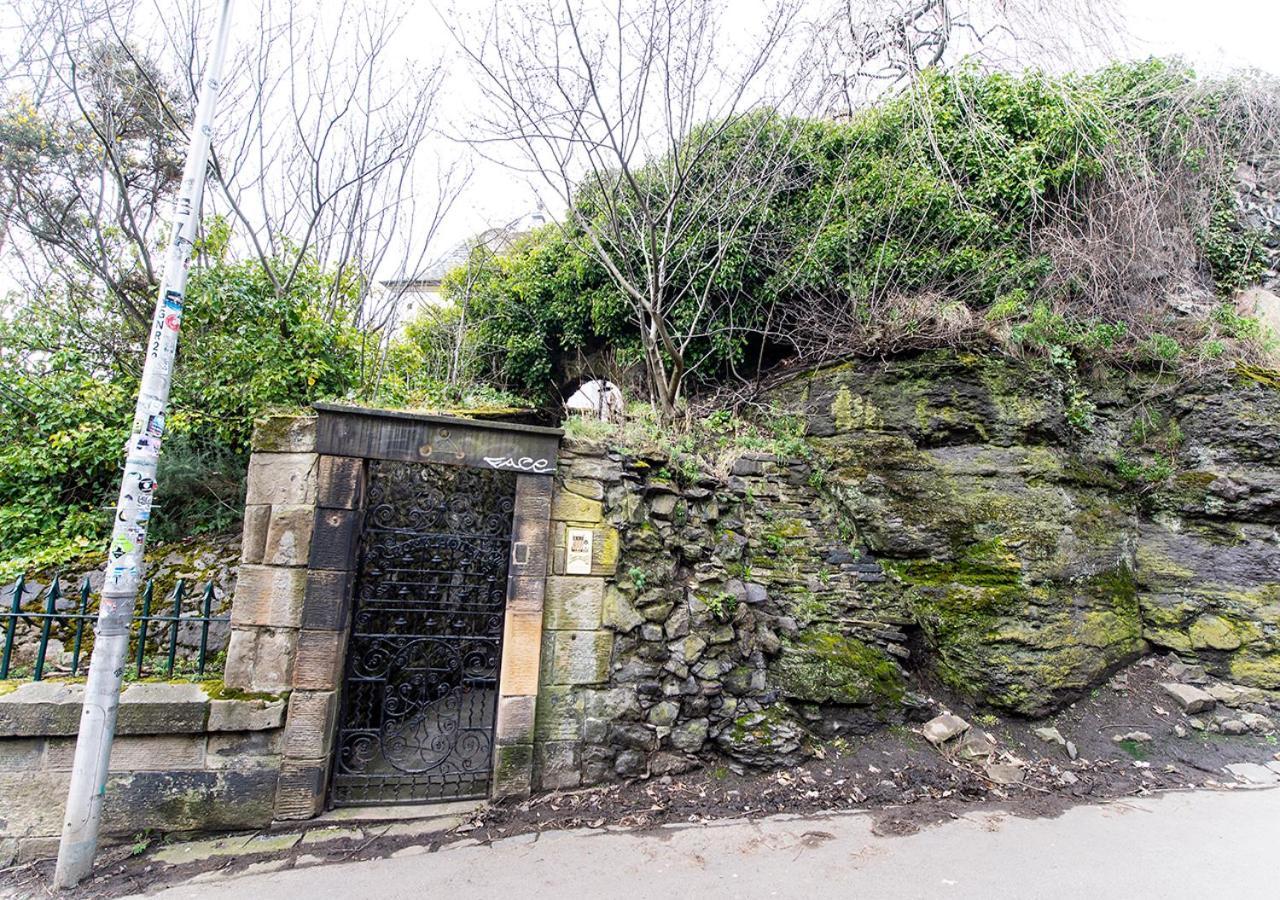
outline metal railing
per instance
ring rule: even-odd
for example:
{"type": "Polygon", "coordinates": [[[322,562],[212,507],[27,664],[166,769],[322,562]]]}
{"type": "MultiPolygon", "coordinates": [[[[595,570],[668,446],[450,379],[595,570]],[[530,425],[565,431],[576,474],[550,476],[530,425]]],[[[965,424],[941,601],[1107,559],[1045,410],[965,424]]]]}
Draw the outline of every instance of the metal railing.
{"type": "MultiPolygon", "coordinates": [[[[85,673],[93,639],[93,625],[97,617],[97,605],[87,576],[82,582],[77,597],[64,595],[58,576],[42,594],[38,589],[27,598],[26,576],[19,576],[6,597],[0,587],[0,622],[3,644],[0,654],[0,680],[17,678],[41,681],[50,674],[49,648],[51,640],[70,639],[71,651],[61,651],[53,662],[54,674],[75,677],[85,673]],[[34,659],[29,669],[12,667],[19,623],[24,623],[38,634],[34,659]]],[[[210,626],[229,623],[229,614],[213,616],[214,584],[210,580],[197,600],[187,593],[186,581],[179,578],[173,590],[155,612],[154,581],[147,582],[133,620],[131,640],[132,664],[129,675],[137,679],[158,675],[171,679],[176,674],[204,677],[221,664],[221,654],[210,655],[210,626]],[[190,646],[183,644],[183,656],[179,657],[180,631],[184,625],[198,631],[198,641],[190,646]]]]}

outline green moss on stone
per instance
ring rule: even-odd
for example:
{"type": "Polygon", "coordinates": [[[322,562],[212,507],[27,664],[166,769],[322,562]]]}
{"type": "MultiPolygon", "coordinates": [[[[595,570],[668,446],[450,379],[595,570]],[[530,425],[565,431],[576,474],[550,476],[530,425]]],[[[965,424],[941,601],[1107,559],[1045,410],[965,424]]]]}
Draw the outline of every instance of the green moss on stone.
{"type": "Polygon", "coordinates": [[[278,410],[259,418],[255,422],[251,443],[254,449],[267,450],[277,449],[290,443],[289,439],[291,434],[299,425],[301,420],[314,419],[314,413],[297,410],[278,410]]]}
{"type": "Polygon", "coordinates": [[[228,687],[220,680],[210,680],[199,684],[211,700],[256,700],[268,702],[273,702],[288,698],[289,692],[274,693],[266,692],[251,692],[228,687]]]}
{"type": "Polygon", "coordinates": [[[730,729],[730,735],[734,744],[740,744],[750,738],[759,745],[767,746],[773,742],[779,729],[785,727],[790,730],[795,727],[792,713],[784,703],[776,703],[757,712],[749,712],[735,718],[730,729]]]}
{"type": "Polygon", "coordinates": [[[775,682],[785,695],[794,699],[817,703],[827,702],[854,705],[890,705],[900,703],[905,692],[904,680],[900,669],[885,653],[857,639],[845,636],[830,628],[812,628],[786,643],[772,670],[775,682]]]}
{"type": "Polygon", "coordinates": [[[1272,690],[1280,690],[1280,652],[1263,655],[1238,655],[1231,661],[1229,670],[1232,680],[1240,684],[1272,690]]]}

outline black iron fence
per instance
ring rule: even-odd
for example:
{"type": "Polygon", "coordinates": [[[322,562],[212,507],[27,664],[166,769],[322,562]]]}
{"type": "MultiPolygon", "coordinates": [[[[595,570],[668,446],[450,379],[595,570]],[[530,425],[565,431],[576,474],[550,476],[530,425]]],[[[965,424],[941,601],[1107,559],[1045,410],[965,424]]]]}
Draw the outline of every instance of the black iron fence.
{"type": "MultiPolygon", "coordinates": [[[[24,576],[19,577],[7,594],[0,588],[0,624],[4,642],[0,652],[0,681],[12,678],[40,681],[51,675],[79,676],[87,671],[98,604],[87,576],[76,593],[65,594],[57,577],[46,589],[31,590],[24,576]]],[[[150,676],[211,675],[222,666],[222,648],[229,625],[230,614],[213,615],[215,584],[210,581],[200,593],[188,594],[186,580],[179,579],[170,594],[156,603],[154,582],[147,581],[133,619],[131,642],[131,667],[125,676],[139,679],[150,676]]]]}

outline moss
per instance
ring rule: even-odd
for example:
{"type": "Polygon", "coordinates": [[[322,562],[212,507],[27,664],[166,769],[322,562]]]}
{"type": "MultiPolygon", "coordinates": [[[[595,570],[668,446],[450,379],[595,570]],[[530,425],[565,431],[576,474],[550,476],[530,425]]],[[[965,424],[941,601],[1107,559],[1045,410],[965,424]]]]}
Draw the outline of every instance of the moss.
{"type": "Polygon", "coordinates": [[[796,726],[788,706],[782,703],[775,703],[757,712],[749,712],[735,718],[730,729],[730,735],[734,743],[741,743],[749,738],[762,745],[773,743],[778,729],[785,726],[790,730],[796,726]]]}
{"type": "Polygon", "coordinates": [[[287,445],[291,434],[299,425],[301,421],[315,418],[314,413],[302,410],[283,410],[276,410],[255,420],[251,442],[253,449],[270,450],[277,449],[287,445]]]}
{"type": "Polygon", "coordinates": [[[828,702],[852,705],[890,705],[900,703],[905,692],[904,680],[900,669],[885,653],[857,639],[845,636],[829,628],[813,628],[787,643],[772,670],[776,684],[787,697],[816,703],[828,702]]]}
{"type": "Polygon", "coordinates": [[[1236,367],[1236,374],[1241,378],[1271,388],[1280,390],[1280,370],[1266,368],[1254,365],[1239,363],[1236,367]]]}
{"type": "Polygon", "coordinates": [[[8,680],[0,681],[0,697],[16,691],[23,682],[15,679],[10,679],[8,680]]]}
{"type": "Polygon", "coordinates": [[[1254,623],[1235,620],[1221,615],[1207,614],[1199,617],[1189,626],[1188,635],[1191,646],[1195,649],[1205,649],[1225,651],[1234,651],[1263,637],[1261,629],[1254,623]]]}
{"type": "Polygon", "coordinates": [[[856,396],[851,393],[847,385],[841,385],[837,390],[831,406],[830,412],[838,431],[845,432],[867,429],[877,429],[883,427],[885,421],[882,413],[872,402],[861,396],[856,396]]]}
{"type": "Polygon", "coordinates": [[[1229,669],[1232,680],[1240,684],[1272,690],[1280,690],[1280,652],[1263,655],[1238,655],[1231,660],[1229,669]]]}
{"type": "Polygon", "coordinates": [[[978,587],[1015,587],[1021,584],[1021,564],[1017,556],[1006,548],[1002,538],[997,537],[969,545],[963,549],[960,558],[952,561],[912,560],[892,564],[891,568],[903,581],[913,585],[945,587],[955,585],[978,587]]]}
{"type": "Polygon", "coordinates": [[[1129,739],[1125,739],[1116,743],[1118,747],[1136,760],[1146,760],[1148,753],[1146,746],[1139,742],[1129,739]]]}
{"type": "Polygon", "coordinates": [[[250,692],[228,687],[219,679],[200,683],[207,696],[212,700],[258,700],[268,702],[273,702],[288,698],[289,692],[274,693],[266,692],[250,692]]]}

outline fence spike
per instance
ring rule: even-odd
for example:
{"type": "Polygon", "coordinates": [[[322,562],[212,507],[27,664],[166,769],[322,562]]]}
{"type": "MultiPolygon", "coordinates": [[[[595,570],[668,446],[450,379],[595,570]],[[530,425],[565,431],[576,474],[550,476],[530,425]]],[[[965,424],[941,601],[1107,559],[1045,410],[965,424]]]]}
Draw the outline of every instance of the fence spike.
{"type": "Polygon", "coordinates": [[[61,596],[59,575],[55,576],[46,596],[45,609],[42,615],[41,635],[36,658],[33,676],[34,681],[42,681],[51,628],[56,609],[56,602],[61,596]]]}
{"type": "Polygon", "coordinates": [[[170,624],[169,647],[167,661],[166,678],[172,678],[176,657],[178,630],[179,623],[181,616],[181,607],[185,589],[185,579],[179,578],[175,588],[172,620],[170,624]]]}
{"type": "Polygon", "coordinates": [[[87,575],[82,582],[80,593],[80,600],[73,649],[71,673],[73,677],[78,674],[84,628],[87,616],[91,589],[90,579],[87,575]]]}
{"type": "Polygon", "coordinates": [[[154,582],[153,580],[146,583],[143,594],[142,613],[139,619],[139,633],[136,658],[137,679],[143,678],[145,646],[149,622],[150,621],[154,582]]]}
{"type": "Polygon", "coordinates": [[[213,599],[214,584],[211,579],[205,588],[202,605],[202,620],[199,653],[197,665],[197,675],[203,675],[205,670],[212,601],[213,599]]]}
{"type": "Polygon", "coordinates": [[[0,680],[7,679],[10,665],[11,652],[15,634],[16,625],[21,609],[21,603],[25,589],[25,575],[20,573],[15,584],[11,601],[2,655],[0,659],[0,680]]]}

